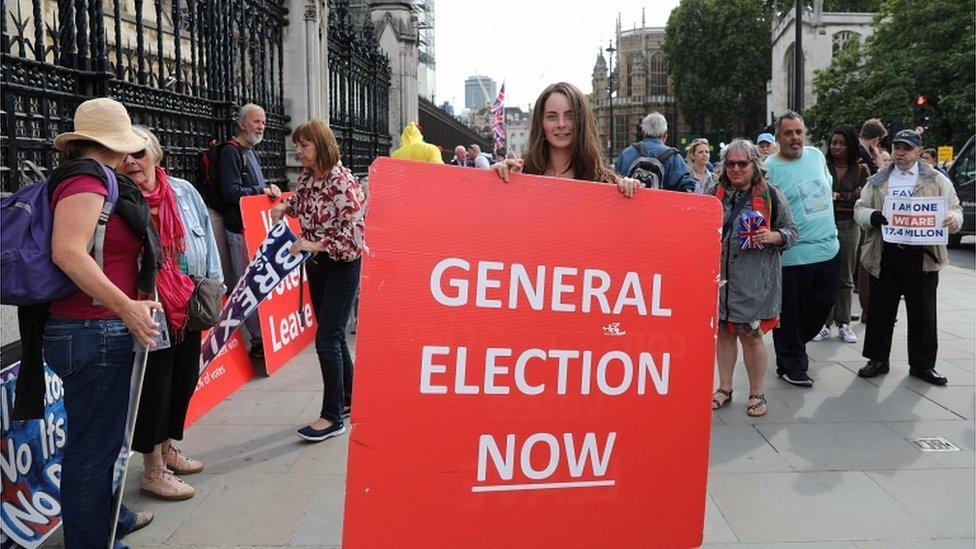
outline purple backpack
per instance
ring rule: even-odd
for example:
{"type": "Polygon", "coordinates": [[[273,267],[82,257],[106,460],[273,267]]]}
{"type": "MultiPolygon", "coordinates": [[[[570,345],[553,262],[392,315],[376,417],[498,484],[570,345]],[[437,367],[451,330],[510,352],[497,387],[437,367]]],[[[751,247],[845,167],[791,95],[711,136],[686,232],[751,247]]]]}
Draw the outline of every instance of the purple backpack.
{"type": "MultiPolygon", "coordinates": [[[[47,180],[21,188],[0,202],[0,304],[24,306],[49,302],[64,298],[76,291],[78,286],[52,261],[51,243],[53,230],[53,217],[47,180]]],[[[102,164],[108,193],[101,211],[96,229],[88,250],[94,253],[95,259],[101,269],[104,265],[104,245],[106,225],[118,199],[118,183],[114,172],[102,164]]]]}

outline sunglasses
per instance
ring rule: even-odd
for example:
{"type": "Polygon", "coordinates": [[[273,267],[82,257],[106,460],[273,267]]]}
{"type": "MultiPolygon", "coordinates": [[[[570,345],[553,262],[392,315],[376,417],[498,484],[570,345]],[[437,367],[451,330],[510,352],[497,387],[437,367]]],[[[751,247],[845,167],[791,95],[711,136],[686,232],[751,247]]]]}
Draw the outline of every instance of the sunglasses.
{"type": "Polygon", "coordinates": [[[751,161],[726,161],[725,166],[729,168],[744,169],[751,164],[751,161]]]}
{"type": "Polygon", "coordinates": [[[132,158],[138,160],[143,158],[146,154],[146,150],[144,149],[137,152],[128,154],[132,157],[132,158]]]}

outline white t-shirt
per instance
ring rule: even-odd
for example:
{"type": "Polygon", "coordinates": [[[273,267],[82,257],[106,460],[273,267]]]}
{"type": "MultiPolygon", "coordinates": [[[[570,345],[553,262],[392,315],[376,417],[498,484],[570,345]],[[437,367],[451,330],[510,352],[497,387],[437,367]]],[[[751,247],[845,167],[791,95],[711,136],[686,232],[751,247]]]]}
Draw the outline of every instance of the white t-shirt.
{"type": "Polygon", "coordinates": [[[474,159],[474,164],[476,168],[483,169],[490,169],[490,162],[488,158],[483,154],[478,154],[474,159]]]}
{"type": "Polygon", "coordinates": [[[888,196],[899,197],[909,197],[913,195],[914,188],[919,176],[919,170],[918,161],[907,171],[903,171],[896,165],[893,167],[888,179],[889,185],[888,192],[888,196]]]}

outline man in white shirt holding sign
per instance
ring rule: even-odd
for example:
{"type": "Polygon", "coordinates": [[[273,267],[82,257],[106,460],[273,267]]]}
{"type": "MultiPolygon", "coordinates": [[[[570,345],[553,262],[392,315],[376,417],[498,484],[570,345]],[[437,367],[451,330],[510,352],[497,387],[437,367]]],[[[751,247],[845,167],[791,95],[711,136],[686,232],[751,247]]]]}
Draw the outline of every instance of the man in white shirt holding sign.
{"type": "Polygon", "coordinates": [[[870,312],[862,355],[869,361],[857,374],[867,378],[888,373],[893,328],[901,296],[905,298],[908,321],[908,354],[910,375],[936,385],[946,385],[947,379],[935,370],[938,344],[936,322],[938,271],[949,261],[941,230],[942,226],[952,233],[958,232],[962,223],[962,209],[952,184],[945,176],[919,160],[922,149],[922,137],[911,129],[897,132],[892,141],[892,162],[869,179],[855,206],[855,221],[868,232],[859,259],[871,276],[869,306],[870,312]],[[898,230],[884,230],[891,220],[898,230]],[[942,214],[937,216],[940,205],[942,214]]]}

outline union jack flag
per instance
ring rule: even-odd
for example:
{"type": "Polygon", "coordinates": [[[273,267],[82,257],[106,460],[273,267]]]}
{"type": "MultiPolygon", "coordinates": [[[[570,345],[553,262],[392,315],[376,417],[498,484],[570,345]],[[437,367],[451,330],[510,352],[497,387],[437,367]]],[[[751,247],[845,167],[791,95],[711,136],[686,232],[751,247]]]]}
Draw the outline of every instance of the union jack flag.
{"type": "Polygon", "coordinates": [[[742,249],[763,249],[764,245],[760,243],[756,240],[759,230],[767,227],[767,223],[764,215],[760,212],[753,210],[746,211],[739,217],[738,230],[738,239],[742,249]]]}
{"type": "Polygon", "coordinates": [[[507,135],[505,129],[505,113],[504,108],[505,86],[504,81],[491,107],[491,111],[494,117],[492,125],[492,132],[494,139],[494,152],[497,157],[499,150],[505,146],[507,139],[507,135]]]}

